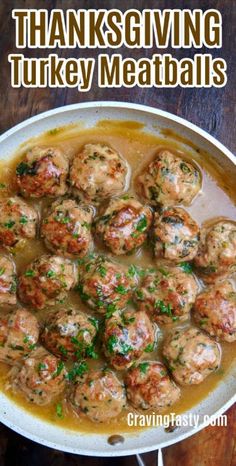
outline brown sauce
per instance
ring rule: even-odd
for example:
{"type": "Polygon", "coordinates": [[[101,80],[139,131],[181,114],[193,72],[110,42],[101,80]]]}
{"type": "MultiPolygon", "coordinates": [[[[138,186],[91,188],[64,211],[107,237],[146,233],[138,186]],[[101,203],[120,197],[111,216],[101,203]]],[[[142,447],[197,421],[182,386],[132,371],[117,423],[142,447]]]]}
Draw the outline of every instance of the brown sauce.
{"type": "MultiPolygon", "coordinates": [[[[236,211],[235,207],[236,189],[221,167],[217,165],[210,155],[184,140],[168,130],[162,132],[162,136],[156,136],[145,132],[142,124],[134,122],[100,121],[93,129],[85,129],[81,126],[72,125],[68,127],[57,128],[25,142],[9,162],[0,161],[0,196],[7,196],[16,192],[13,181],[15,168],[21,158],[23,153],[31,147],[38,144],[62,147],[70,159],[87,142],[101,142],[109,144],[121,153],[128,162],[132,171],[129,192],[133,191],[133,181],[138,171],[152,159],[158,148],[165,147],[181,153],[185,143],[184,156],[192,160],[201,167],[202,175],[202,191],[187,210],[200,225],[207,220],[217,217],[227,217],[236,221],[236,211]]],[[[106,424],[97,426],[85,417],[81,417],[72,411],[67,404],[63,403],[63,417],[58,417],[56,413],[56,405],[58,401],[63,402],[62,395],[47,406],[38,406],[26,401],[21,395],[13,394],[7,386],[9,367],[0,362],[0,388],[9,398],[34,415],[63,428],[77,430],[81,432],[95,432],[98,428],[100,433],[120,433],[131,430],[126,421],[127,412],[125,411],[117,418],[106,424]]],[[[197,404],[211,392],[226,374],[236,358],[236,342],[234,343],[222,343],[222,361],[220,369],[216,372],[211,374],[202,384],[182,388],[182,395],[179,402],[170,409],[170,412],[181,413],[197,404]]],[[[13,251],[18,273],[31,261],[42,254],[48,252],[41,240],[28,241],[24,246],[13,251]]],[[[115,259],[122,263],[134,263],[145,268],[155,266],[150,249],[145,248],[131,256],[120,256],[115,259]]],[[[76,292],[70,292],[66,305],[72,305],[90,314],[76,292]]],[[[157,350],[149,356],[153,359],[160,359],[161,342],[166,330],[162,328],[157,350]]],[[[45,201],[29,201],[40,211],[46,207],[45,201]]],[[[35,313],[40,321],[47,315],[48,309],[35,313]]],[[[90,367],[99,366],[104,362],[101,357],[101,361],[89,362],[90,367]]],[[[128,411],[133,411],[130,407],[128,411]]],[[[4,312],[3,308],[0,312],[4,312]]]]}

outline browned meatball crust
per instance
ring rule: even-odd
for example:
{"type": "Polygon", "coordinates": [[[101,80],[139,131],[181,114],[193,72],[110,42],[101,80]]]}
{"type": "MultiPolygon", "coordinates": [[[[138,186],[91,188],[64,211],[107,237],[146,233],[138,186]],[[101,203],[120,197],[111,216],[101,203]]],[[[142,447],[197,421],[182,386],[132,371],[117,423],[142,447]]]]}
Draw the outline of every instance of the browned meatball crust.
{"type": "Polygon", "coordinates": [[[211,373],[219,368],[221,359],[221,350],[219,344],[198,329],[192,327],[190,328],[178,329],[170,333],[164,341],[163,355],[169,368],[170,369],[175,380],[181,385],[199,384],[211,373]]]}
{"type": "Polygon", "coordinates": [[[34,349],[39,337],[39,327],[38,322],[35,316],[25,309],[20,308],[9,314],[5,315],[1,315],[0,320],[0,361],[10,364],[14,364],[30,353],[34,349]]]}
{"type": "Polygon", "coordinates": [[[28,356],[24,361],[23,365],[15,376],[12,381],[12,387],[15,392],[19,392],[29,401],[38,405],[47,405],[56,397],[64,391],[65,387],[66,370],[62,361],[49,353],[44,348],[39,347],[28,356]]]}
{"type": "Polygon", "coordinates": [[[16,269],[14,261],[9,257],[4,255],[0,255],[0,305],[12,305],[16,304],[16,291],[17,287],[16,274],[16,269]]]}
{"type": "Polygon", "coordinates": [[[116,312],[109,318],[105,322],[105,328],[103,338],[103,344],[104,352],[111,365],[118,370],[126,369],[145,354],[153,351],[155,344],[155,329],[146,313],[142,311],[136,311],[127,310],[122,312],[116,312]]]}
{"type": "Polygon", "coordinates": [[[75,392],[74,399],[74,404],[76,405],[80,412],[84,413],[88,418],[94,422],[105,422],[116,417],[120,414],[126,403],[126,397],[124,387],[113,372],[109,370],[91,370],[85,379],[85,380],[78,382],[75,392]]]}
{"type": "Polygon", "coordinates": [[[199,273],[201,274],[205,282],[210,283],[214,282],[216,279],[226,277],[232,274],[236,269],[236,223],[227,220],[223,221],[220,221],[214,224],[208,229],[203,229],[201,233],[201,242],[196,256],[195,257],[194,261],[199,273]]]}
{"type": "Polygon", "coordinates": [[[99,143],[94,144],[86,144],[77,155],[73,159],[70,171],[70,181],[74,194],[84,201],[89,202],[97,203],[111,196],[122,193],[125,187],[128,169],[126,161],[123,159],[117,151],[110,147],[99,143]]]}
{"type": "Polygon", "coordinates": [[[68,188],[66,182],[69,169],[69,163],[64,153],[59,148],[53,147],[37,147],[32,148],[24,157],[23,161],[16,167],[16,180],[20,193],[25,197],[40,198],[45,196],[50,197],[54,197],[64,195],[68,188]]]}
{"type": "Polygon", "coordinates": [[[143,206],[140,202],[129,196],[123,196],[123,198],[115,199],[111,200],[108,206],[96,222],[96,234],[101,238],[103,242],[110,250],[114,254],[118,255],[125,254],[133,251],[142,245],[146,239],[152,222],[153,215],[151,209],[147,206],[143,206]]]}
{"type": "Polygon", "coordinates": [[[159,204],[165,206],[172,206],[180,204],[189,205],[197,194],[201,188],[201,175],[198,169],[191,163],[183,159],[179,156],[167,149],[162,149],[157,154],[156,158],[147,166],[142,175],[139,176],[137,182],[137,187],[142,196],[150,203],[154,205],[159,204]]]}
{"type": "Polygon", "coordinates": [[[81,266],[79,274],[79,285],[76,289],[79,291],[81,299],[90,307],[98,312],[103,314],[118,309],[123,309],[127,304],[130,299],[137,284],[137,276],[134,276],[129,269],[120,264],[114,262],[109,259],[102,256],[94,257],[92,259],[87,261],[81,266]]]}
{"type": "Polygon", "coordinates": [[[68,199],[55,202],[51,207],[50,213],[44,219],[42,223],[41,233],[47,247],[54,252],[70,258],[79,257],[83,257],[89,252],[92,247],[93,243],[91,232],[91,225],[93,214],[93,210],[91,207],[80,205],[74,200],[68,199]]]}
{"type": "Polygon", "coordinates": [[[170,378],[165,366],[161,363],[157,361],[144,361],[129,369],[125,381],[127,393],[127,398],[131,405],[138,409],[154,409],[158,412],[161,412],[176,403],[180,397],[180,389],[170,378]]]}
{"type": "Polygon", "coordinates": [[[37,225],[38,217],[36,210],[20,198],[16,196],[12,197],[6,198],[0,200],[0,244],[7,248],[16,246],[20,241],[21,243],[26,239],[31,239],[35,238],[37,225]]]}
{"type": "Polygon", "coordinates": [[[195,300],[198,290],[198,285],[192,274],[186,273],[178,267],[165,267],[163,266],[155,271],[148,272],[141,283],[141,286],[136,290],[135,295],[139,310],[146,311],[152,319],[156,321],[159,324],[170,324],[174,322],[183,321],[187,320],[189,317],[190,310],[195,300]]]}
{"type": "Polygon", "coordinates": [[[211,336],[215,336],[224,341],[231,342],[236,340],[236,293],[231,282],[229,281],[223,281],[208,288],[198,295],[194,305],[194,318],[196,322],[204,331],[208,332],[211,336]]]}
{"type": "Polygon", "coordinates": [[[197,253],[200,236],[199,228],[197,224],[185,210],[181,208],[176,207],[165,209],[160,215],[156,213],[154,227],[155,256],[158,258],[162,258],[174,262],[189,261],[193,259],[197,253]]]}
{"type": "Polygon", "coordinates": [[[75,265],[68,260],[58,256],[44,255],[30,263],[26,270],[19,278],[18,292],[20,300],[24,303],[32,306],[37,309],[41,309],[47,306],[55,305],[64,301],[67,295],[67,292],[75,286],[77,279],[77,275],[75,265]]]}
{"type": "Polygon", "coordinates": [[[57,312],[54,311],[46,320],[45,325],[41,334],[41,340],[44,346],[53,354],[65,360],[71,358],[75,360],[79,360],[86,356],[90,356],[94,354],[94,350],[93,346],[95,337],[98,329],[98,324],[96,319],[74,309],[62,309],[57,312]]]}

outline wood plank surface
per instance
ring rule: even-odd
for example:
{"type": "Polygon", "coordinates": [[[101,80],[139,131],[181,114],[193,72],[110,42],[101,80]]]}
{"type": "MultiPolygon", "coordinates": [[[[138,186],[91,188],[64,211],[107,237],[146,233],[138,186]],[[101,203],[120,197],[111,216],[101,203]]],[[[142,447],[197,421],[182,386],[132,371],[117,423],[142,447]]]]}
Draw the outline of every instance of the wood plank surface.
{"type": "MultiPolygon", "coordinates": [[[[116,1],[68,0],[0,0],[0,133],[31,116],[38,114],[49,109],[78,102],[101,100],[116,100],[146,104],[169,111],[185,118],[203,128],[222,142],[232,151],[236,151],[236,94],[235,90],[236,78],[236,36],[235,32],[236,18],[236,0],[185,0],[145,0],[116,1]],[[14,45],[14,23],[11,17],[12,9],[17,8],[69,8],[118,8],[122,10],[129,8],[136,8],[140,10],[144,8],[215,8],[221,11],[223,19],[223,46],[221,50],[212,51],[214,57],[220,55],[226,60],[228,80],[226,87],[219,89],[140,89],[136,87],[129,89],[99,89],[94,79],[94,84],[89,93],[78,93],[76,89],[12,89],[10,83],[10,67],[7,60],[8,54],[17,52],[14,45]]],[[[164,450],[165,466],[236,466],[236,405],[228,411],[228,427],[209,427],[188,439],[164,450]]],[[[111,459],[107,458],[86,458],[55,451],[41,446],[21,437],[2,425],[0,429],[0,466],[63,466],[92,465],[90,466],[109,465],[132,466],[136,464],[135,457],[111,459]]],[[[98,54],[98,50],[62,50],[58,52],[60,57],[92,57],[98,54]]],[[[123,49],[118,50],[125,57],[141,58],[141,56],[150,57],[159,50],[151,49],[145,50],[135,49],[131,51],[123,49]]],[[[26,57],[46,57],[49,51],[31,49],[24,51],[26,57]]],[[[194,56],[192,50],[174,50],[167,50],[177,58],[194,56]]],[[[156,465],[156,453],[150,453],[143,456],[146,466],[156,465]]]]}

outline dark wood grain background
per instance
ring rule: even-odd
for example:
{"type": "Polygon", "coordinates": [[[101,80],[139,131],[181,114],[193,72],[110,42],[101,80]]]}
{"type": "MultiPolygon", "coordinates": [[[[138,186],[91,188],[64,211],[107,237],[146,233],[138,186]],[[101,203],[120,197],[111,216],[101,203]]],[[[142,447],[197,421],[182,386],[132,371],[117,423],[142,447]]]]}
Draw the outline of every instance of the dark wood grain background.
{"type": "MultiPolygon", "coordinates": [[[[98,1],[82,0],[0,0],[0,133],[29,117],[50,109],[68,104],[85,101],[104,100],[118,100],[145,104],[166,110],[183,117],[203,128],[222,142],[232,151],[236,151],[236,94],[235,90],[236,80],[236,0],[185,0],[143,0],[98,1]],[[14,23],[10,16],[13,8],[76,8],[118,8],[122,10],[129,8],[198,8],[215,8],[221,11],[223,19],[223,48],[212,52],[214,56],[221,55],[228,63],[228,83],[224,89],[141,89],[137,88],[127,89],[99,89],[95,83],[89,93],[78,93],[76,89],[12,89],[10,83],[10,67],[7,60],[9,53],[16,53],[14,23]]],[[[228,411],[228,427],[209,427],[189,439],[164,450],[165,466],[236,466],[236,406],[228,411]]],[[[135,457],[111,459],[86,458],[54,451],[36,444],[19,436],[4,426],[0,426],[0,466],[76,466],[81,464],[94,466],[103,465],[136,465],[135,457]]],[[[97,55],[97,51],[62,50],[57,53],[62,57],[92,57],[97,55]]],[[[131,56],[138,59],[142,56],[150,57],[156,50],[127,50],[123,49],[116,51],[126,57],[131,56]]],[[[177,58],[194,55],[194,50],[167,50],[177,58]]],[[[25,50],[26,57],[46,57],[49,51],[33,50],[25,50]]],[[[143,456],[147,466],[154,466],[156,462],[155,452],[143,456]]]]}

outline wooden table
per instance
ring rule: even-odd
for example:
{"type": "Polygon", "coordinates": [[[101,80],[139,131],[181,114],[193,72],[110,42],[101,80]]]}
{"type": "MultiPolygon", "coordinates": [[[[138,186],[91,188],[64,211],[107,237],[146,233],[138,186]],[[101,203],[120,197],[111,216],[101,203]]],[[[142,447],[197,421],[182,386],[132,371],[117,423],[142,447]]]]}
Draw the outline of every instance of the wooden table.
{"type": "MultiPolygon", "coordinates": [[[[197,2],[193,0],[164,0],[154,1],[148,0],[112,1],[106,2],[102,0],[93,1],[57,0],[0,0],[0,44],[1,48],[0,63],[0,133],[31,116],[52,108],[78,102],[98,100],[116,100],[146,104],[172,112],[189,120],[201,127],[221,141],[232,151],[236,150],[235,130],[236,116],[236,94],[235,90],[236,74],[235,47],[236,0],[204,0],[197,2]],[[10,85],[10,69],[7,60],[8,54],[16,52],[14,45],[14,25],[10,15],[13,8],[65,8],[65,4],[71,8],[119,8],[124,11],[127,7],[140,9],[147,8],[216,8],[221,11],[223,19],[223,49],[212,52],[214,56],[221,55],[228,63],[228,85],[221,89],[142,89],[136,88],[128,89],[99,89],[95,84],[89,93],[79,93],[74,89],[12,89],[10,85]]],[[[164,450],[165,466],[236,466],[236,406],[228,411],[228,427],[209,427],[187,440],[164,450]]],[[[44,448],[19,436],[2,425],[0,431],[0,466],[33,466],[92,465],[136,465],[135,458],[102,459],[78,457],[44,448]]],[[[59,52],[60,56],[85,56],[90,57],[98,55],[96,50],[79,52],[71,50],[67,52],[64,50],[59,52]]],[[[27,57],[47,56],[47,51],[31,50],[25,53],[27,57]]],[[[152,453],[143,456],[147,466],[155,465],[156,455],[152,453]]],[[[177,58],[193,55],[193,51],[172,51],[177,58]]],[[[141,49],[132,50],[132,57],[138,58],[144,53],[141,49]]],[[[125,56],[130,56],[131,52],[126,50],[118,50],[125,56]]],[[[146,50],[145,56],[150,58],[154,50],[146,50]]]]}

